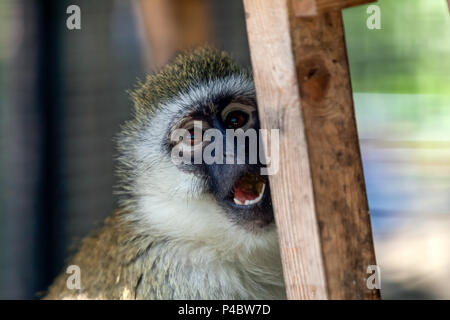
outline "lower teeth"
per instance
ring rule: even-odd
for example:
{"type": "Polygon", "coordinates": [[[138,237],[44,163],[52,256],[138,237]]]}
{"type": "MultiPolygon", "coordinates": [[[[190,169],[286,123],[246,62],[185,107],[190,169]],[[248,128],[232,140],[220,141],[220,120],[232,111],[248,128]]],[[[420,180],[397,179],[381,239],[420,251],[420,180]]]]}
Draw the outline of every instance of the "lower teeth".
{"type": "Polygon", "coordinates": [[[244,203],[239,200],[235,198],[233,200],[235,204],[242,205],[250,205],[258,203],[262,198],[265,190],[265,184],[264,184],[261,189],[260,193],[259,193],[258,197],[252,200],[245,200],[245,202],[244,203]]]}

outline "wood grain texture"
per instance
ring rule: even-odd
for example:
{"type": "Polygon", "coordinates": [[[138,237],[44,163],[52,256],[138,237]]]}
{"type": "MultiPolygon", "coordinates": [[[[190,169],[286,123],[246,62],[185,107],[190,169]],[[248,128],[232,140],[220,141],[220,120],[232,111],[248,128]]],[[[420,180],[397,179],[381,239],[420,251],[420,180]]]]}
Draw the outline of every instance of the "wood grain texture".
{"type": "Polygon", "coordinates": [[[328,291],[330,299],[370,299],[379,297],[379,292],[367,289],[366,283],[367,273],[367,266],[376,264],[371,232],[369,211],[366,193],[354,113],[351,84],[345,44],[343,24],[341,12],[333,11],[308,19],[300,19],[291,14],[290,21],[292,42],[300,88],[300,93],[307,137],[316,206],[316,212],[319,223],[325,268],[328,284],[328,291]]]}
{"type": "Polygon", "coordinates": [[[280,248],[283,258],[283,270],[289,299],[327,299],[327,294],[325,276],[313,196],[308,154],[301,110],[297,78],[289,33],[288,15],[286,2],[251,0],[244,0],[251,53],[261,123],[263,128],[280,129],[280,168],[278,173],[270,177],[273,201],[279,233],[280,248]]]}
{"type": "Polygon", "coordinates": [[[279,232],[285,279],[289,299],[327,298],[332,299],[379,299],[379,291],[366,289],[367,266],[376,264],[371,232],[370,221],[354,114],[351,85],[345,46],[341,13],[336,11],[302,19],[297,17],[290,1],[272,1],[244,0],[249,40],[262,127],[280,129],[280,171],[270,178],[274,208],[279,232]]]}
{"type": "Polygon", "coordinates": [[[314,16],[318,14],[335,10],[340,10],[344,8],[375,2],[377,0],[292,0],[292,7],[294,14],[298,17],[303,17],[314,16]]]}

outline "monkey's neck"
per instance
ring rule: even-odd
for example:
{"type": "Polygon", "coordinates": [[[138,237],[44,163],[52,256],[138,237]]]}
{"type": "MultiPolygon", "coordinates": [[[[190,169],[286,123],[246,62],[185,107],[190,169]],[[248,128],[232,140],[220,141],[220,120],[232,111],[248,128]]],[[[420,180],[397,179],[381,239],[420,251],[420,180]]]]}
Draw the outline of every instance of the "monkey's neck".
{"type": "Polygon", "coordinates": [[[230,248],[224,250],[217,246],[200,242],[194,239],[183,240],[178,238],[144,235],[144,239],[140,240],[138,245],[146,243],[146,249],[133,248],[136,255],[132,268],[138,268],[136,274],[140,274],[141,280],[139,284],[135,289],[135,297],[139,299],[157,298],[174,299],[278,299],[285,298],[281,264],[277,247],[270,248],[257,248],[250,250],[243,248],[230,248]],[[158,290],[154,292],[150,285],[145,285],[155,281],[159,283],[158,290]]]}
{"type": "Polygon", "coordinates": [[[210,251],[210,249],[198,247],[197,245],[189,244],[174,243],[169,240],[154,242],[146,253],[133,263],[140,266],[141,281],[135,289],[136,299],[145,299],[157,297],[168,299],[268,299],[285,298],[280,261],[272,256],[258,256],[257,252],[245,258],[237,254],[234,258],[210,251]],[[155,293],[153,286],[147,284],[159,282],[158,289],[155,293]]]}

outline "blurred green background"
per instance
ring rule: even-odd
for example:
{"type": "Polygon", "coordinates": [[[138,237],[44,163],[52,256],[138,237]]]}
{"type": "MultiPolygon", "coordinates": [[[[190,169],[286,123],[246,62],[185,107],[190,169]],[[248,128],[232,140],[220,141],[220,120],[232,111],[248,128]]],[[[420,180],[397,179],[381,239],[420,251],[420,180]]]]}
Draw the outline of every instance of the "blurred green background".
{"type": "Polygon", "coordinates": [[[450,22],[446,0],[380,0],[375,3],[381,10],[381,30],[371,30],[366,27],[366,20],[369,15],[365,12],[368,6],[359,6],[343,10],[349,59],[351,66],[353,86],[354,91],[363,92],[408,93],[450,94],[450,61],[449,57],[450,43],[450,22]]]}
{"type": "Polygon", "coordinates": [[[368,5],[346,9],[343,13],[358,129],[375,240],[375,248],[382,279],[382,297],[387,298],[450,298],[450,284],[444,280],[450,278],[450,17],[446,0],[381,0],[375,3],[381,10],[381,30],[366,28],[366,19],[370,16],[366,12],[368,5]]]}

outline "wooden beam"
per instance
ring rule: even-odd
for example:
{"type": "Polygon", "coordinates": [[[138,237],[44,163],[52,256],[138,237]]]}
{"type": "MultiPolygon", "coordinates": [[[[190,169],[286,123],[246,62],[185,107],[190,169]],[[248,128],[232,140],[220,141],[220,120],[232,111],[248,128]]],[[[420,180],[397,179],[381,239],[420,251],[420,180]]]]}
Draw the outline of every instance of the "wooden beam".
{"type": "MultiPolygon", "coordinates": [[[[327,299],[326,283],[321,253],[318,226],[315,210],[311,174],[303,120],[300,105],[300,99],[288,23],[287,8],[275,1],[244,0],[248,34],[261,124],[263,128],[280,129],[280,168],[278,173],[270,178],[272,197],[276,215],[276,221],[279,228],[280,247],[283,259],[284,275],[289,298],[320,299],[327,299]]],[[[271,145],[270,139],[267,144],[271,145]]]]}
{"type": "Polygon", "coordinates": [[[299,17],[303,17],[314,16],[318,14],[335,10],[339,11],[345,8],[377,1],[375,0],[292,0],[292,8],[295,16],[299,17]]]}
{"type": "Polygon", "coordinates": [[[293,299],[379,299],[379,290],[371,290],[366,287],[367,267],[376,264],[371,232],[370,221],[354,114],[350,78],[346,53],[341,13],[337,10],[305,19],[299,19],[290,0],[277,1],[244,0],[248,34],[261,124],[263,128],[280,130],[280,168],[277,174],[270,176],[272,195],[288,298],[293,299]]]}

